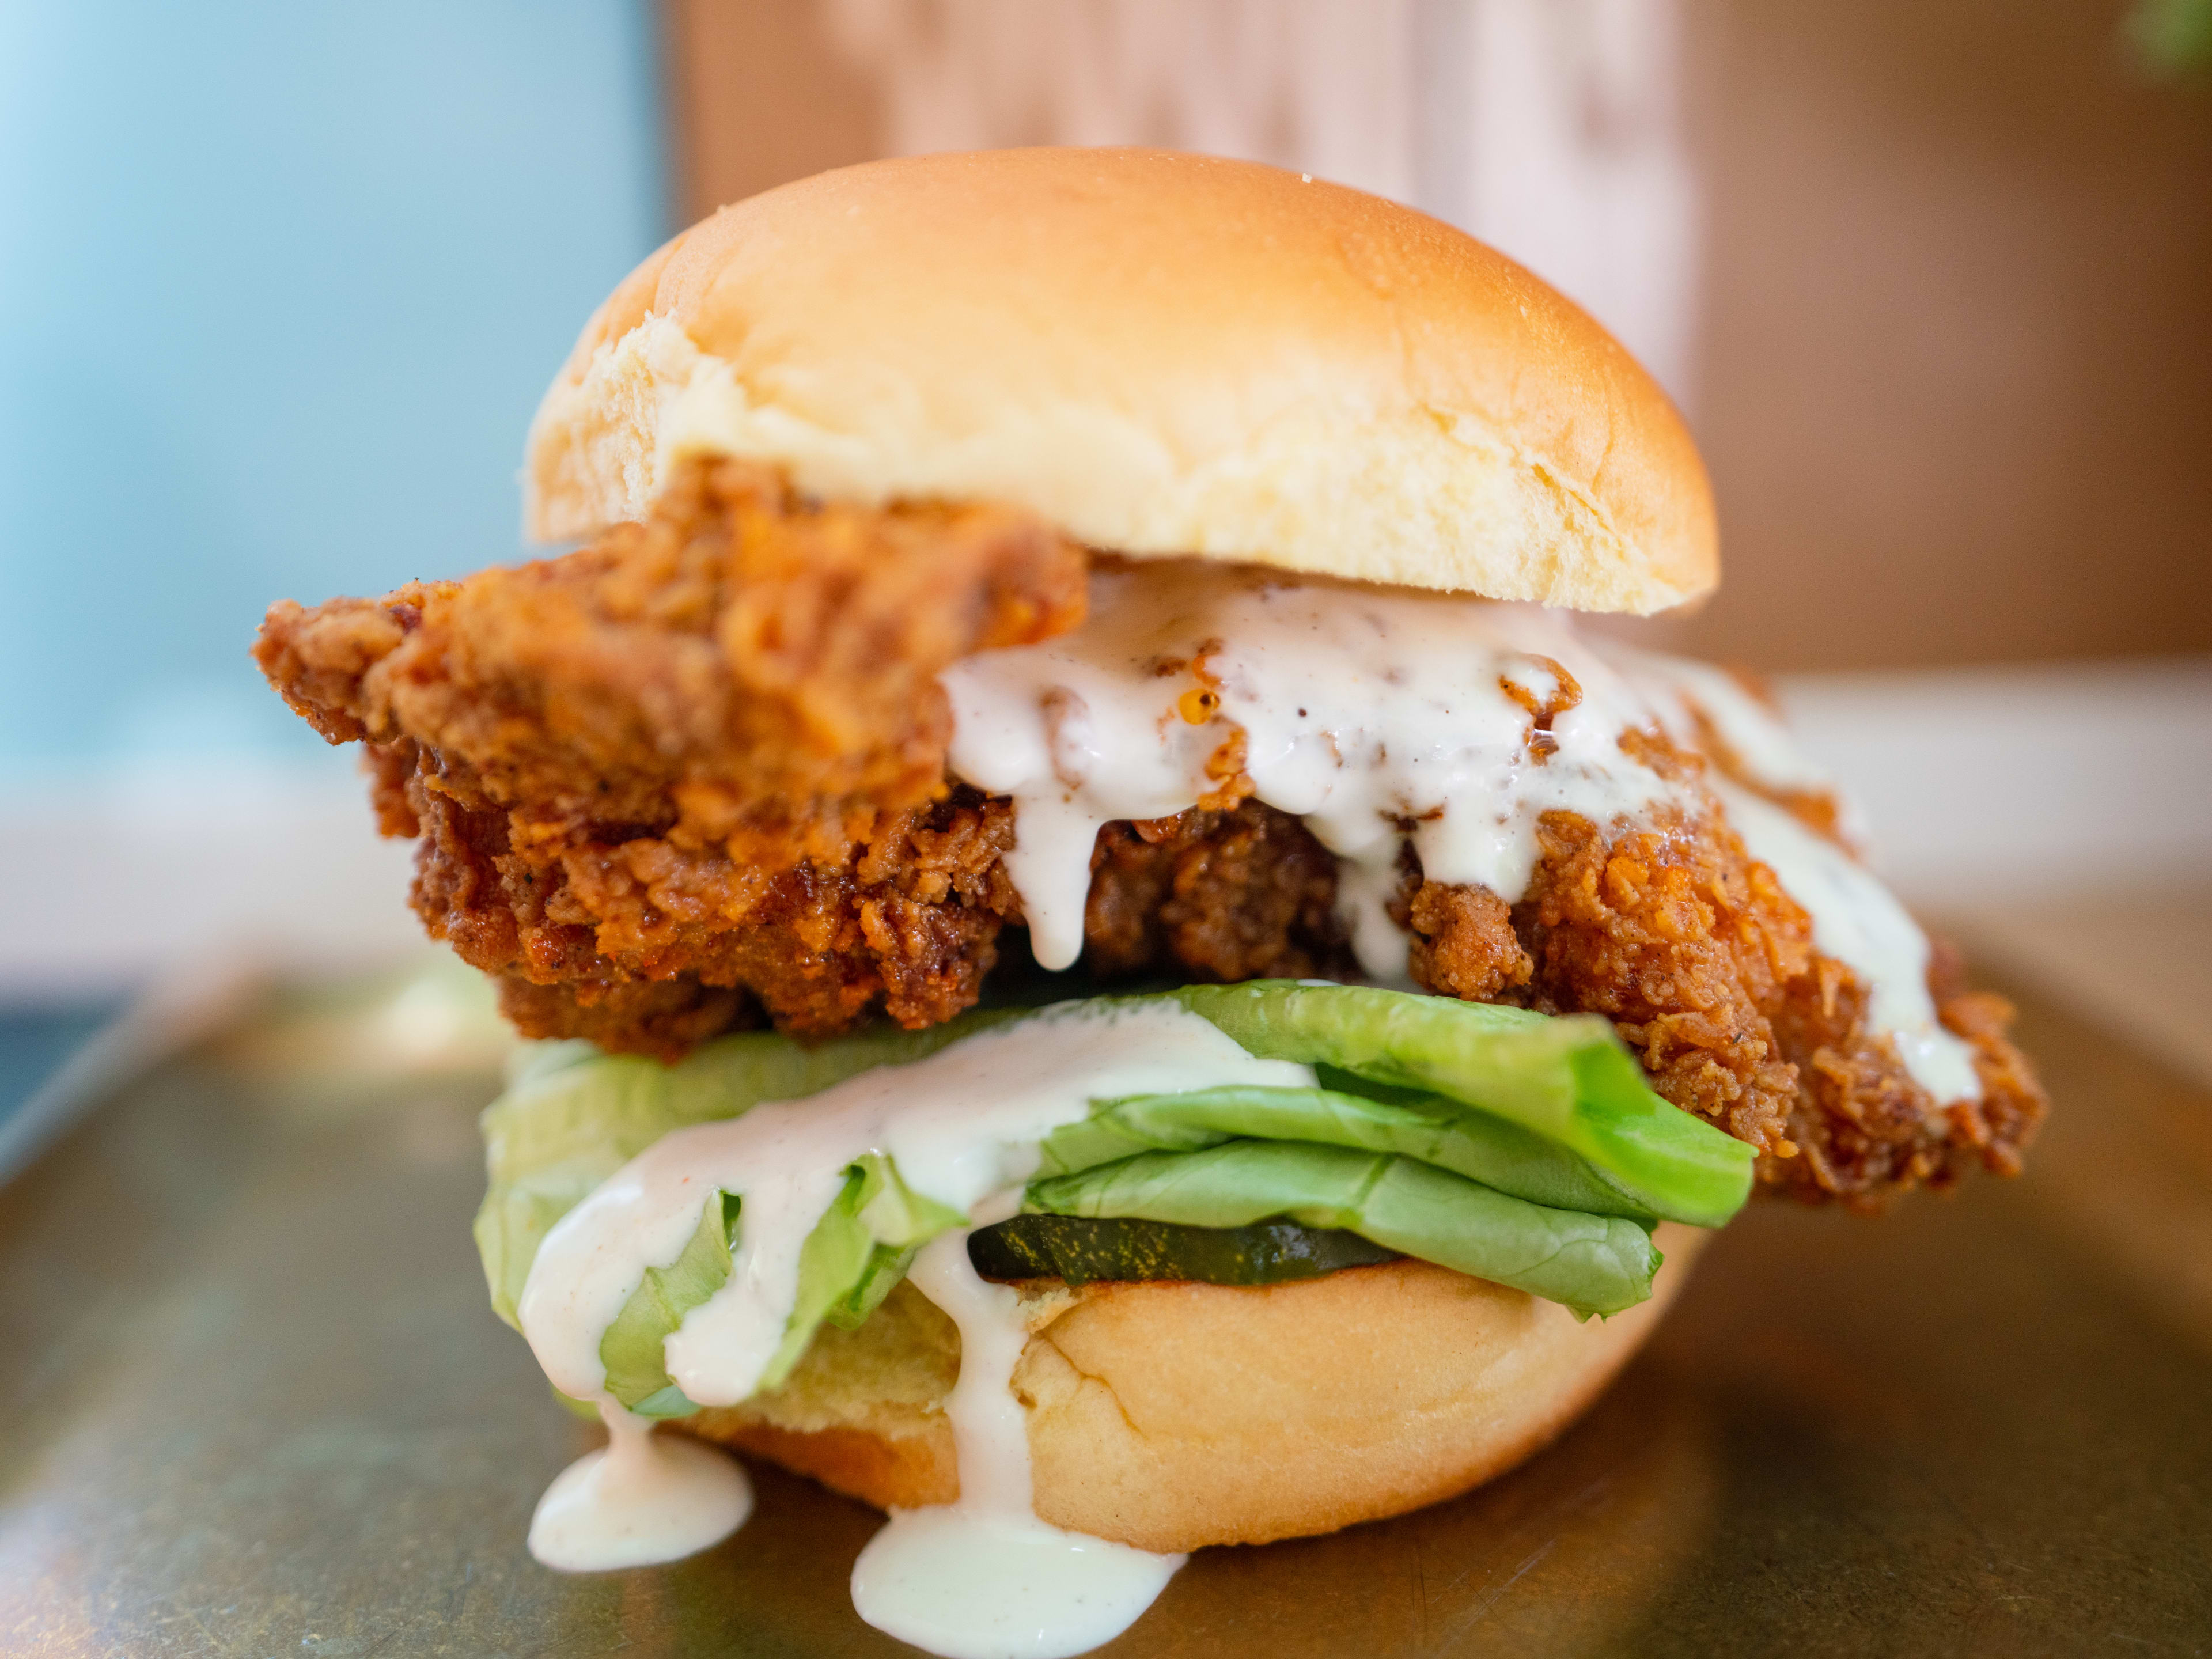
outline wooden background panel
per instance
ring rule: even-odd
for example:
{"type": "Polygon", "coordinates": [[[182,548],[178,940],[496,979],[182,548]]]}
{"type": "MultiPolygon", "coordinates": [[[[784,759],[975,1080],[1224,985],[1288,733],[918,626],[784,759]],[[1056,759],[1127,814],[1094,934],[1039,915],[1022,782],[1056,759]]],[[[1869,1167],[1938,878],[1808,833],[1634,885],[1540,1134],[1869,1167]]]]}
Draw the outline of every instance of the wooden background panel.
{"type": "Polygon", "coordinates": [[[663,0],[666,64],[675,142],[670,147],[685,222],[782,182],[874,157],[882,152],[884,122],[880,92],[838,52],[817,0],[663,0]]]}
{"type": "Polygon", "coordinates": [[[2212,90],[2148,83],[2118,50],[2117,4],[2039,0],[1700,0],[1692,9],[1691,93],[1708,214],[1697,426],[1721,501],[1727,585],[1686,636],[1692,647],[1777,668],[1828,668],[2212,649],[2212,90]]]}
{"type": "MultiPolygon", "coordinates": [[[[1826,669],[2212,651],[2212,88],[2150,82],[2128,64],[2118,43],[2119,0],[1685,0],[1687,103],[1704,200],[1703,281],[1692,415],[1721,497],[1728,585],[1704,614],[1664,629],[1682,647],[1770,669],[1826,669]]],[[[682,198],[696,215],[780,181],[879,153],[888,141],[884,93],[840,52],[817,0],[665,0],[682,198]]]]}

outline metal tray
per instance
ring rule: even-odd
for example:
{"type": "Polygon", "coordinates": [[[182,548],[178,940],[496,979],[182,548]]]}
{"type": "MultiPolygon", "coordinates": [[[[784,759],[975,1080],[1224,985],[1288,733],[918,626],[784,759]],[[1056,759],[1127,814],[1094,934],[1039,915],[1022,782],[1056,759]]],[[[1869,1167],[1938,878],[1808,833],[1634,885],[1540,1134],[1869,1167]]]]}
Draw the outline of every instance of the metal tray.
{"type": "MultiPolygon", "coordinates": [[[[2027,1001],[2022,1030],[2061,1103],[2027,1178],[1909,1202],[1881,1221],[1759,1204],[1709,1250],[1671,1322],[1587,1420],[1528,1467],[1456,1503],[1322,1540],[1203,1553],[1111,1654],[1236,1656],[2202,1653],[2212,1645],[2212,1099],[2055,1006],[2027,1001]]],[[[473,1115],[495,1087],[482,1042],[391,982],[266,998],[243,1023],[110,1095],[0,1190],[0,1328],[8,1357],[0,1428],[0,1651],[36,1656],[805,1655],[908,1653],[853,1616],[844,1583],[872,1513],[768,1469],[754,1521],[726,1546],[674,1567],[576,1578],[538,1570],[522,1548],[530,1508],[548,1479],[596,1437],[555,1406],[521,1341],[489,1315],[466,1226],[482,1186],[473,1115]]]]}

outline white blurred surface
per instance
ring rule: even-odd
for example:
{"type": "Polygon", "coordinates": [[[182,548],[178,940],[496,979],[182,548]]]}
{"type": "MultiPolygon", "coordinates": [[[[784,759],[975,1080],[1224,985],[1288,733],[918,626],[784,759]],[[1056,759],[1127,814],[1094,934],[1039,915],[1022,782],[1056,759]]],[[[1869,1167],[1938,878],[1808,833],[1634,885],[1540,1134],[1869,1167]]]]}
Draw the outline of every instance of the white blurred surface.
{"type": "Polygon", "coordinates": [[[2186,660],[1799,678],[1779,686],[1804,744],[1838,775],[1866,810],[1875,861],[1931,924],[1966,947],[1970,967],[2033,984],[2181,1070],[2212,1085],[2212,661],[2186,660]]]}
{"type": "Polygon", "coordinates": [[[347,769],[240,763],[202,768],[158,767],[14,786],[0,805],[0,1000],[21,1004],[60,1000],[189,975],[194,964],[249,961],[277,971],[375,965],[421,948],[422,933],[405,902],[411,844],[380,840],[368,807],[365,783],[347,769]]]}
{"type": "Polygon", "coordinates": [[[2148,880],[2212,877],[2212,660],[2087,664],[1784,678],[1777,687],[1805,749],[1832,770],[1866,812],[1875,864],[1911,902],[1941,908],[2019,896],[2141,887],[2148,880]]]}

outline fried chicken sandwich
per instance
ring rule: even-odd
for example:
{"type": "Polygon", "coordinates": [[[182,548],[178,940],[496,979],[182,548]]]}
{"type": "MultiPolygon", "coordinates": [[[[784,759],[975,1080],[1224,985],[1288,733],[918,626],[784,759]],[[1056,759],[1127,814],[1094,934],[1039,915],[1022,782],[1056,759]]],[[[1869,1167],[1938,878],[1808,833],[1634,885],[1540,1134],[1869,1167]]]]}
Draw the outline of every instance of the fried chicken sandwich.
{"type": "Polygon", "coordinates": [[[528,1049],[486,1121],[491,1184],[477,1229],[494,1297],[564,1395],[601,1408],[613,1438],[549,1492],[532,1533],[541,1559],[579,1568],[670,1558],[715,1540],[744,1517],[742,1477],[708,1441],[768,1457],[894,1512],[854,1577],[863,1617],[941,1653],[990,1651],[997,1619],[1065,1653],[1110,1636],[1194,1547],[1322,1532],[1446,1498],[1527,1457],[1583,1408],[1647,1332],[1703,1237],[1758,1190],[1869,1209],[1981,1167],[2008,1174],[2043,1108],[1997,999],[1973,993],[1858,859],[1848,812],[1759,695],[1725,673],[1578,633],[1574,613],[1654,614],[1698,599],[1719,578],[1708,481],[1675,410],[1604,331],[1525,270],[1433,219],[1358,192],[1259,166],[1139,150],[1034,150],[883,161],[800,181],[720,211],[654,253],[592,318],[532,427],[524,483],[531,532],[574,551],[366,599],[272,608],[255,651],[272,684],[331,741],[363,744],[381,828],[418,841],[413,904],[430,932],[490,976],[528,1049]]]}

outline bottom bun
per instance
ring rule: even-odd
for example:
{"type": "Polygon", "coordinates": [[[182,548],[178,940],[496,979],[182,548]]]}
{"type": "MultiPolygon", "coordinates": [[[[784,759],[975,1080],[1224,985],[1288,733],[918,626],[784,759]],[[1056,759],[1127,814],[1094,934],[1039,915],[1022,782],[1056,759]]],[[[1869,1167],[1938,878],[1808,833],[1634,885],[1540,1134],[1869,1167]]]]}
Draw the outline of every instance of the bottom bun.
{"type": "MultiPolygon", "coordinates": [[[[1557,1304],[1411,1259],[1262,1288],[1182,1283],[1100,1284],[1073,1291],[1050,1281],[1021,1287],[1032,1332],[1013,1379],[1027,1413],[1036,1514],[1060,1527],[1164,1553],[1316,1534],[1419,1508],[1465,1491],[1510,1468],[1550,1442],[1587,1407],[1654,1327],[1705,1238],[1700,1231],[1668,1223],[1656,1237],[1668,1259],[1650,1300],[1608,1320],[1580,1322],[1557,1304]]],[[[958,1339],[950,1320],[904,1284],[858,1332],[825,1331],[783,1388],[739,1407],[704,1410],[679,1425],[687,1431],[769,1459],[881,1508],[949,1503],[958,1494],[953,1438],[942,1404],[958,1373],[958,1339]]]]}

